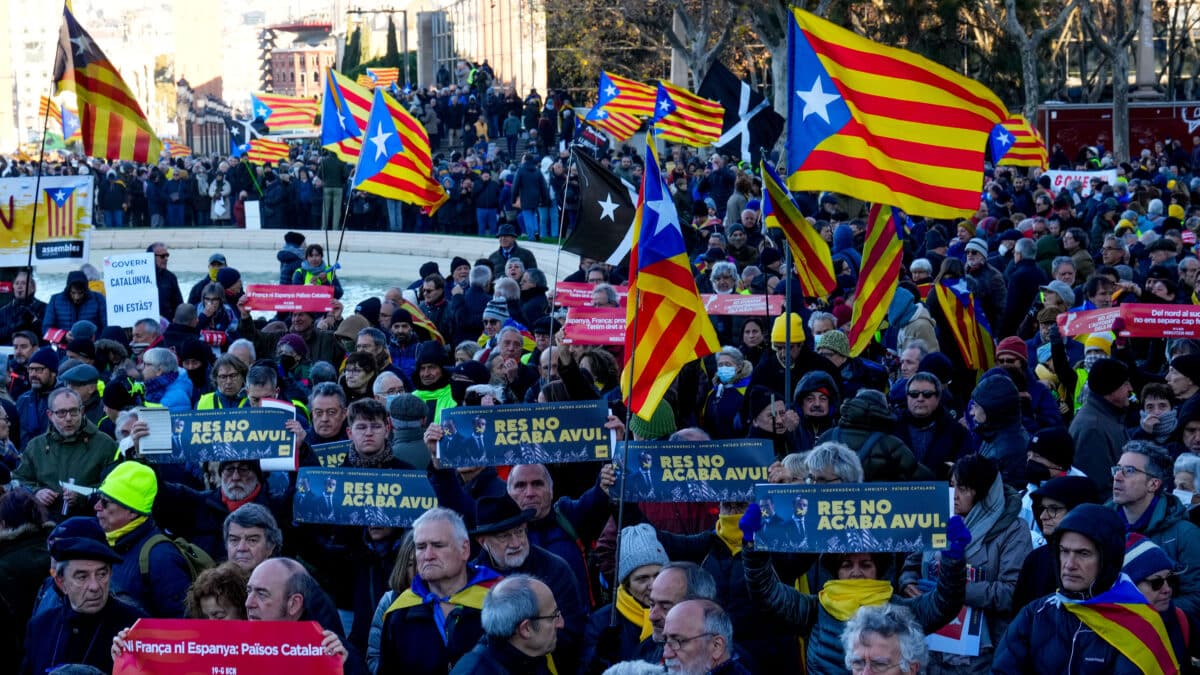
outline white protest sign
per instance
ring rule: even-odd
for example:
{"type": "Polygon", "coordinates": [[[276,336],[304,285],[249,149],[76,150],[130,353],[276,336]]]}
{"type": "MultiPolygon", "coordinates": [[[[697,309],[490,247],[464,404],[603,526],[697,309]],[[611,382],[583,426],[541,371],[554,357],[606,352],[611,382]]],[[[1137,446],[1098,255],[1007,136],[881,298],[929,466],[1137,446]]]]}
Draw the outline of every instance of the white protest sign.
{"type": "Polygon", "coordinates": [[[160,314],[158,290],[156,280],[154,254],[149,252],[109,255],[104,260],[104,282],[106,294],[108,324],[130,328],[139,320],[145,318],[158,318],[160,314]]]}
{"type": "Polygon", "coordinates": [[[1084,196],[1091,194],[1091,179],[1097,178],[1108,184],[1113,185],[1117,182],[1117,173],[1116,169],[1096,171],[1082,171],[1050,170],[1043,172],[1043,175],[1048,176],[1051,182],[1051,190],[1056,194],[1067,187],[1071,181],[1078,180],[1082,184],[1084,196]]]}
{"type": "Polygon", "coordinates": [[[261,214],[259,201],[244,201],[245,225],[245,230],[261,230],[261,214]]]}

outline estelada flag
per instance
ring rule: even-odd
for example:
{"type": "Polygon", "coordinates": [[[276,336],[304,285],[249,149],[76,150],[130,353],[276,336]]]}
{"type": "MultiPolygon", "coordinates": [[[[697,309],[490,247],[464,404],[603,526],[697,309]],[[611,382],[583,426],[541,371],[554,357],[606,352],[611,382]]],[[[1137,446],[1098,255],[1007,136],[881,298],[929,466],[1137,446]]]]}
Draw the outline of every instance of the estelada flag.
{"type": "Polygon", "coordinates": [[[75,219],[76,203],[74,191],[76,187],[57,187],[55,188],[43,188],[44,198],[47,216],[48,237],[52,238],[67,237],[73,237],[75,233],[75,219]]]}
{"type": "Polygon", "coordinates": [[[897,288],[903,251],[899,237],[902,226],[896,210],[892,207],[875,204],[869,212],[865,244],[858,278],[849,336],[851,356],[857,356],[866,348],[888,312],[897,288]]]}

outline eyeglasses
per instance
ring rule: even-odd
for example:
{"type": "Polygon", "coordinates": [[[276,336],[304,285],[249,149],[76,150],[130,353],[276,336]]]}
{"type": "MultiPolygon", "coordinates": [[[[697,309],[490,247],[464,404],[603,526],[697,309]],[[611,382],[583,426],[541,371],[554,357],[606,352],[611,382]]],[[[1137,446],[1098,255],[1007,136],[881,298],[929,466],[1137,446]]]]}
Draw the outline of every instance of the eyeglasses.
{"type": "Polygon", "coordinates": [[[872,673],[879,674],[885,673],[894,668],[898,667],[900,663],[892,663],[885,661],[874,660],[868,661],[861,659],[854,659],[850,661],[850,668],[853,673],[861,673],[868,670],[872,673]]]}
{"type": "Polygon", "coordinates": [[[1043,505],[1040,511],[1049,518],[1056,518],[1063,514],[1070,509],[1065,506],[1053,506],[1043,505]]]}
{"type": "Polygon", "coordinates": [[[343,372],[347,375],[354,374],[362,374],[367,371],[360,368],[345,368],[343,372]]]}
{"type": "Polygon", "coordinates": [[[914,399],[922,398],[920,399],[936,398],[940,394],[935,390],[911,390],[906,393],[910,399],[914,399]]]}
{"type": "Polygon", "coordinates": [[[840,483],[841,481],[840,477],[827,478],[809,473],[805,478],[805,482],[811,484],[825,484],[840,483]]]}
{"type": "Polygon", "coordinates": [[[97,498],[97,503],[102,510],[108,508],[113,502],[105,497],[101,496],[97,498]]]}
{"type": "Polygon", "coordinates": [[[712,636],[716,634],[711,632],[707,632],[688,638],[667,638],[665,641],[665,645],[673,651],[679,652],[683,645],[700,638],[712,636]]]}
{"type": "Polygon", "coordinates": [[[156,252],[155,257],[158,258],[163,258],[165,259],[170,257],[170,253],[166,253],[158,254],[156,252]]]}
{"type": "Polygon", "coordinates": [[[67,419],[73,417],[81,416],[82,409],[78,407],[69,408],[50,411],[58,419],[67,419]]]}
{"type": "Polygon", "coordinates": [[[530,621],[547,620],[552,620],[557,621],[563,614],[561,609],[556,608],[553,614],[546,616],[538,616],[530,617],[530,621]]]}
{"type": "Polygon", "coordinates": [[[218,373],[215,378],[219,381],[232,381],[237,379],[241,377],[241,375],[235,371],[235,372],[218,373]]]}
{"type": "Polygon", "coordinates": [[[1176,574],[1172,572],[1164,576],[1150,577],[1143,580],[1143,582],[1149,585],[1152,590],[1156,592],[1160,590],[1164,584],[1170,584],[1173,590],[1177,580],[1175,579],[1176,574]]]}
{"type": "Polygon", "coordinates": [[[235,473],[245,475],[253,472],[253,469],[249,465],[239,464],[230,464],[232,465],[227,465],[221,468],[221,474],[227,476],[233,475],[235,473]]]}
{"type": "Polygon", "coordinates": [[[1149,478],[1158,478],[1158,476],[1132,466],[1124,465],[1117,465],[1110,468],[1111,473],[1114,478],[1120,473],[1126,478],[1131,478],[1136,474],[1140,473],[1145,475],[1149,478]]]}

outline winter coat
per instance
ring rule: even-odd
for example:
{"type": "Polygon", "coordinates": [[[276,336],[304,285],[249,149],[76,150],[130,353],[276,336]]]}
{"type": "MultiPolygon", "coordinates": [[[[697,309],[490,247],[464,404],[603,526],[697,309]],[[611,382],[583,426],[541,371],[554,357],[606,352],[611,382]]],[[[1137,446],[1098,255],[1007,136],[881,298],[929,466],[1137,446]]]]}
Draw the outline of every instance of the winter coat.
{"type": "Polygon", "coordinates": [[[512,191],[520,201],[520,210],[533,210],[550,201],[549,189],[535,161],[523,162],[518,169],[513,180],[512,191]]]}
{"type": "Polygon", "coordinates": [[[911,449],[916,460],[934,473],[938,480],[949,480],[950,466],[962,455],[969,452],[970,444],[969,432],[950,415],[943,406],[939,406],[932,415],[924,419],[915,418],[905,407],[895,428],[895,436],[906,446],[911,449]]]}
{"type": "Polygon", "coordinates": [[[1022,320],[1038,297],[1039,289],[1048,280],[1035,260],[1022,259],[1011,266],[1007,273],[1007,295],[1005,307],[998,328],[997,336],[1002,337],[1016,335],[1022,320]]]}
{"type": "Polygon", "coordinates": [[[187,563],[176,547],[170,542],[161,542],[154,545],[150,552],[148,573],[143,575],[140,568],[140,558],[143,547],[152,536],[163,534],[151,517],[117,540],[113,548],[124,559],[113,566],[110,589],[115,596],[155,618],[184,618],[185,611],[184,600],[192,581],[187,563]]]}
{"type": "MultiPolygon", "coordinates": [[[[844,661],[844,650],[840,638],[845,624],[832,616],[821,604],[817,595],[803,594],[790,585],[781,582],[770,564],[770,555],[762,551],[750,550],[743,553],[747,588],[757,607],[768,611],[760,620],[774,624],[783,623],[798,629],[801,634],[807,636],[807,672],[831,675],[848,673],[844,661]]],[[[936,590],[912,599],[894,594],[889,602],[909,608],[926,634],[936,631],[953,619],[961,609],[965,596],[964,561],[946,560],[936,590]]],[[[761,672],[794,672],[790,670],[761,672]]]]}
{"type": "MultiPolygon", "coordinates": [[[[485,635],[472,650],[462,657],[451,671],[451,675],[550,675],[546,656],[532,657],[519,650],[508,641],[498,641],[485,635]]],[[[558,655],[558,647],[553,654],[558,655]]]]}
{"type": "MultiPolygon", "coordinates": [[[[227,558],[223,532],[223,525],[230,512],[223,500],[219,488],[206,491],[200,491],[162,479],[159,473],[159,490],[155,502],[153,515],[157,523],[177,536],[181,536],[204,550],[216,561],[221,562],[227,558]]],[[[292,520],[292,490],[276,495],[270,493],[267,485],[263,483],[260,490],[250,501],[268,509],[284,532],[286,542],[292,520]]]]}
{"type": "Polygon", "coordinates": [[[1142,673],[1141,669],[1135,666],[1114,647],[1088,628],[1074,615],[1056,603],[1054,595],[1049,595],[1026,606],[1019,612],[997,644],[991,672],[997,675],[1135,675],[1142,673]]]}
{"type": "Polygon", "coordinates": [[[798,408],[808,394],[823,389],[828,395],[828,415],[820,419],[804,415],[802,410],[796,409],[802,420],[796,431],[797,442],[800,450],[809,450],[816,446],[818,437],[836,423],[840,401],[838,387],[834,378],[824,371],[818,370],[803,375],[795,389],[794,407],[798,408]]]}
{"type": "MultiPolygon", "coordinates": [[[[186,370],[177,367],[177,377],[166,386],[160,397],[154,397],[147,391],[146,402],[158,404],[174,413],[183,413],[191,410],[191,398],[193,386],[186,370]]],[[[162,375],[154,380],[165,380],[166,375],[162,375]]]]}
{"type": "MultiPolygon", "coordinates": [[[[1152,511],[1148,524],[1140,530],[1133,530],[1147,537],[1161,548],[1183,570],[1178,573],[1179,586],[1173,597],[1174,604],[1193,616],[1200,614],[1200,529],[1188,519],[1187,508],[1172,494],[1159,494],[1150,507],[1152,511]]],[[[1108,506],[1118,508],[1111,501],[1108,506]]]]}
{"type": "Polygon", "coordinates": [[[14,333],[23,330],[28,330],[40,335],[47,308],[47,303],[32,297],[21,300],[14,300],[0,309],[0,344],[11,344],[14,333]]]}
{"type": "Polygon", "coordinates": [[[112,672],[113,663],[110,653],[112,639],[119,631],[132,626],[138,619],[146,617],[144,613],[110,595],[104,607],[96,614],[79,614],[66,605],[35,615],[28,625],[25,640],[26,653],[19,672],[23,675],[42,675],[63,664],[83,664],[92,666],[105,673],[112,672]]]}
{"type": "Polygon", "coordinates": [[[488,260],[493,268],[494,278],[498,279],[504,276],[505,267],[509,258],[516,257],[521,260],[526,269],[536,268],[538,267],[536,259],[533,253],[514,242],[513,246],[507,252],[499,248],[488,256],[488,260]]]}
{"type": "Polygon", "coordinates": [[[1006,305],[1007,293],[1007,288],[1004,276],[997,270],[989,265],[985,264],[980,269],[973,272],[968,272],[967,276],[975,279],[977,291],[975,296],[979,301],[990,326],[999,326],[1006,305]]]}
{"type": "Polygon", "coordinates": [[[633,623],[618,612],[617,626],[610,628],[614,607],[611,603],[597,609],[592,612],[587,623],[582,644],[583,650],[580,660],[579,675],[600,675],[613,664],[637,658],[642,627],[633,623]],[[608,632],[614,631],[615,635],[608,632]]]}
{"type": "Polygon", "coordinates": [[[220,179],[216,179],[209,184],[207,194],[212,200],[210,208],[210,218],[214,221],[226,221],[230,220],[232,215],[231,202],[232,186],[228,180],[220,179]]]}
{"type": "Polygon", "coordinates": [[[97,332],[102,331],[107,325],[107,313],[105,296],[90,290],[86,291],[82,301],[77,305],[70,299],[68,291],[64,291],[51,296],[41,326],[42,333],[52,328],[60,328],[68,331],[79,320],[88,320],[97,326],[97,332]]]}
{"type": "MultiPolygon", "coordinates": [[[[1018,517],[1021,506],[1021,494],[997,480],[987,495],[975,507],[998,515],[979,542],[974,538],[967,548],[965,561],[982,578],[966,582],[965,605],[982,611],[988,632],[979,657],[959,657],[931,651],[931,672],[956,673],[988,673],[995,644],[1003,635],[1012,617],[1012,598],[1022,563],[1031,550],[1031,542],[1025,522],[1018,517]]],[[[916,553],[908,556],[899,584],[902,588],[923,578],[922,561],[930,559],[927,554],[916,553]]]]}
{"type": "MultiPolygon", "coordinates": [[[[424,602],[385,611],[380,647],[379,673],[403,672],[407,675],[442,675],[455,663],[466,655],[484,634],[481,623],[481,610],[461,605],[455,607],[445,619],[445,640],[440,633],[433,617],[431,604],[424,602]]],[[[473,575],[472,568],[468,567],[468,576],[473,575]]]]}
{"type": "Polygon", "coordinates": [[[30,440],[23,451],[20,464],[13,474],[13,478],[35,491],[44,487],[61,492],[60,481],[68,481],[73,478],[80,486],[95,487],[100,484],[104,470],[115,461],[117,446],[113,439],[102,433],[91,422],[84,420],[80,430],[66,438],[51,424],[47,432],[30,440]]]}
{"type": "Polygon", "coordinates": [[[920,465],[909,448],[898,438],[890,433],[895,428],[895,420],[886,404],[871,398],[857,398],[846,401],[841,407],[839,425],[821,435],[817,443],[832,441],[843,443],[860,456],[866,482],[919,480],[923,476],[927,478],[932,476],[928,469],[920,465]]]}
{"type": "Polygon", "coordinates": [[[32,439],[44,433],[50,425],[47,415],[50,391],[29,389],[20,395],[14,404],[16,409],[20,429],[19,442],[22,449],[26,447],[32,439]]]}
{"type": "Polygon", "coordinates": [[[1090,477],[1101,493],[1111,494],[1112,482],[1111,467],[1117,463],[1125,444],[1130,438],[1128,429],[1124,425],[1124,413],[1100,396],[1088,390],[1086,399],[1070,424],[1069,432],[1075,444],[1076,452],[1073,464],[1090,477]]]}
{"type": "MultiPolygon", "coordinates": [[[[168,270],[155,268],[155,276],[159,299],[159,315],[172,320],[179,305],[183,304],[183,299],[178,280],[175,274],[168,270]]],[[[97,324],[101,331],[104,327],[97,324]]],[[[105,304],[102,298],[100,303],[105,304]]]]}
{"type": "Polygon", "coordinates": [[[33,606],[38,590],[46,579],[50,565],[46,539],[53,527],[52,522],[39,527],[30,522],[17,527],[0,532],[0,637],[0,644],[13,662],[19,662],[23,654],[22,636],[33,612],[33,606]]]}
{"type": "Polygon", "coordinates": [[[1020,490],[1027,484],[1025,473],[1029,435],[1021,424],[1020,401],[1015,385],[1002,373],[989,371],[976,388],[973,395],[974,404],[983,407],[987,417],[985,423],[975,428],[975,433],[980,439],[979,454],[992,460],[998,467],[1005,483],[1020,490]]]}
{"type": "Polygon", "coordinates": [[[299,269],[304,262],[304,250],[300,247],[287,244],[277,252],[277,259],[280,265],[280,279],[279,283],[282,285],[292,284],[295,272],[299,269]]]}
{"type": "Polygon", "coordinates": [[[940,351],[936,333],[936,325],[924,304],[918,304],[914,314],[908,323],[898,329],[896,348],[898,352],[903,351],[912,340],[922,340],[931,352],[940,351]]]}
{"type": "MultiPolygon", "coordinates": [[[[346,355],[345,350],[341,345],[334,333],[313,328],[307,336],[301,335],[304,339],[308,350],[308,357],[309,362],[325,361],[332,364],[340,364],[346,355]]],[[[253,321],[248,320],[239,322],[238,329],[239,336],[251,340],[259,354],[274,354],[279,335],[270,335],[261,333],[253,321]]]]}

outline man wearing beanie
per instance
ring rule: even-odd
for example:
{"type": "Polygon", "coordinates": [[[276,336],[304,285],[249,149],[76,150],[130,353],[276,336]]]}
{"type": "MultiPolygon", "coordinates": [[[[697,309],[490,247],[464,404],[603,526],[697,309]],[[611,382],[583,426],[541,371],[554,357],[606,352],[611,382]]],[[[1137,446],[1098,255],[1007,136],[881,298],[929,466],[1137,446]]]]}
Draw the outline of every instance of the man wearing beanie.
{"type": "Polygon", "coordinates": [[[976,297],[980,299],[984,313],[990,326],[999,328],[1006,303],[1007,293],[1007,283],[1002,273],[987,263],[988,245],[984,239],[974,238],[965,245],[965,262],[964,269],[966,276],[974,280],[976,285],[976,297]]]}
{"type": "Polygon", "coordinates": [[[640,643],[651,636],[652,628],[649,616],[651,586],[662,567],[670,562],[651,525],[645,523],[623,528],[620,534],[617,577],[618,583],[615,602],[601,607],[592,612],[584,637],[584,650],[581,661],[580,673],[586,675],[602,672],[613,664],[638,658],[638,648],[640,643]],[[615,626],[610,625],[614,608],[618,615],[615,626]]]}
{"type": "Polygon", "coordinates": [[[12,476],[25,487],[33,491],[36,501],[50,512],[60,513],[61,499],[66,499],[68,508],[80,513],[87,511],[82,495],[62,488],[60,483],[72,481],[82,486],[91,487],[100,483],[103,470],[113,463],[118,450],[113,439],[99,432],[95,425],[82,416],[82,399],[69,388],[62,387],[53,391],[47,398],[47,417],[50,421],[50,428],[45,433],[30,440],[22,453],[21,461],[12,476]]]}
{"type": "MultiPolygon", "coordinates": [[[[318,329],[315,325],[317,317],[308,312],[296,312],[291,314],[289,332],[301,336],[308,349],[308,358],[310,362],[323,361],[334,364],[340,364],[347,353],[334,333],[318,329]]],[[[247,307],[248,298],[244,297],[239,299],[237,305],[241,319],[238,323],[238,332],[241,337],[249,340],[253,343],[257,354],[274,354],[280,335],[261,333],[252,318],[247,307]]]]}
{"type": "Polygon", "coordinates": [[[15,403],[19,417],[21,433],[18,446],[24,448],[31,439],[44,433],[48,425],[47,411],[49,394],[58,386],[57,374],[60,363],[58,353],[51,347],[47,346],[37,350],[30,358],[26,366],[26,372],[29,379],[30,389],[19,397],[15,403]]]}
{"type": "Polygon", "coordinates": [[[1181,404],[1194,397],[1200,392],[1200,354],[1185,354],[1172,358],[1166,377],[1166,381],[1171,390],[1172,394],[1181,404]]]}
{"type": "Polygon", "coordinates": [[[434,423],[440,423],[440,412],[444,409],[455,407],[459,404],[454,399],[450,382],[451,378],[451,364],[449,356],[443,346],[435,341],[421,342],[417,349],[415,377],[413,379],[414,389],[413,394],[433,410],[431,417],[434,423]]]}
{"type": "Polygon", "coordinates": [[[839,330],[830,330],[822,334],[818,340],[816,347],[817,354],[826,358],[840,371],[839,390],[848,399],[853,398],[859,390],[865,388],[886,391],[888,387],[887,372],[880,366],[870,360],[851,357],[849,341],[845,333],[839,330]]]}
{"type": "Polygon", "coordinates": [[[1076,447],[1075,465],[1092,479],[1101,493],[1106,494],[1112,489],[1111,467],[1115,465],[1129,436],[1124,420],[1132,392],[1128,370],[1124,363],[1110,358],[1102,358],[1094,362],[1088,373],[1083,403],[1068,429],[1076,447]]]}
{"type": "Polygon", "coordinates": [[[99,497],[94,506],[97,519],[104,531],[108,543],[122,559],[114,565],[111,583],[113,592],[154,618],[182,618],[184,614],[184,601],[191,579],[187,562],[176,547],[157,526],[151,514],[158,491],[157,480],[153,470],[143,464],[127,461],[114,468],[97,489],[99,497]]]}

